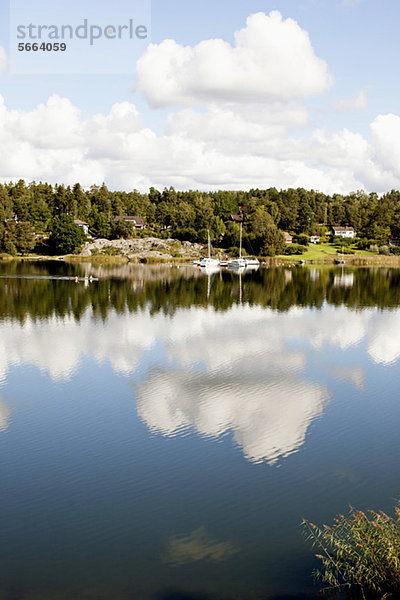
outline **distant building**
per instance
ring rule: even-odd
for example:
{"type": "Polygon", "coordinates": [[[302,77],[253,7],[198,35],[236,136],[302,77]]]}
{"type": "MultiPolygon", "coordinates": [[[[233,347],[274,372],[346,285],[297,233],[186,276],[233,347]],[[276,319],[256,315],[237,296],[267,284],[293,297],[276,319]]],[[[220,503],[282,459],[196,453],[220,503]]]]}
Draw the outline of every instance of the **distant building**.
{"type": "Polygon", "coordinates": [[[113,221],[115,225],[119,221],[127,222],[133,225],[135,229],[140,229],[140,230],[144,229],[145,225],[145,221],[140,217],[136,216],[127,216],[119,215],[121,216],[116,216],[113,221]]]}
{"type": "Polygon", "coordinates": [[[16,213],[13,213],[11,218],[5,220],[5,223],[6,225],[10,223],[17,223],[19,222],[18,217],[16,213]]]}
{"type": "Polygon", "coordinates": [[[235,215],[231,215],[231,220],[236,223],[239,223],[243,222],[243,214],[237,214],[235,215]]]}
{"type": "Polygon", "coordinates": [[[332,234],[334,237],[353,238],[355,237],[355,232],[353,227],[332,227],[332,234]]]}
{"type": "Polygon", "coordinates": [[[282,232],[285,238],[285,242],[287,243],[291,243],[293,242],[293,238],[292,235],[291,235],[287,232],[282,232]]]}
{"type": "Polygon", "coordinates": [[[82,228],[82,229],[86,236],[87,235],[89,234],[89,224],[78,219],[75,219],[74,221],[74,225],[75,224],[82,228]]]}
{"type": "Polygon", "coordinates": [[[310,237],[310,243],[316,244],[320,243],[320,237],[315,235],[311,236],[310,237]]]}

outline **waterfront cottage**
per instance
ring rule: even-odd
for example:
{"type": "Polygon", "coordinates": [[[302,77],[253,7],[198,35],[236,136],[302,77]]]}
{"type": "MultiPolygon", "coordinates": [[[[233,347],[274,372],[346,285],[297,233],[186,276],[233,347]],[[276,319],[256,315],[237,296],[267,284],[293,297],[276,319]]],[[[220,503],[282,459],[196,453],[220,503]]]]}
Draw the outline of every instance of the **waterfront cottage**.
{"type": "Polygon", "coordinates": [[[345,226],[347,227],[332,227],[332,235],[333,237],[354,238],[355,236],[355,232],[353,227],[349,227],[345,226]]]}
{"type": "Polygon", "coordinates": [[[320,243],[320,237],[315,235],[311,236],[310,237],[310,243],[316,244],[320,243]]]}
{"type": "Polygon", "coordinates": [[[145,226],[145,222],[141,217],[135,216],[126,216],[120,215],[115,217],[113,221],[114,223],[115,224],[120,221],[126,222],[131,224],[134,228],[139,230],[143,230],[145,226]]]}
{"type": "Polygon", "coordinates": [[[293,238],[292,235],[291,235],[287,232],[282,232],[285,238],[285,242],[287,243],[291,243],[293,242],[293,238]]]}
{"type": "Polygon", "coordinates": [[[231,215],[231,220],[236,223],[242,223],[243,221],[243,214],[237,214],[235,215],[231,215]]]}
{"type": "Polygon", "coordinates": [[[89,224],[78,219],[74,219],[74,224],[79,226],[83,231],[85,235],[88,235],[89,233],[89,224]]]}

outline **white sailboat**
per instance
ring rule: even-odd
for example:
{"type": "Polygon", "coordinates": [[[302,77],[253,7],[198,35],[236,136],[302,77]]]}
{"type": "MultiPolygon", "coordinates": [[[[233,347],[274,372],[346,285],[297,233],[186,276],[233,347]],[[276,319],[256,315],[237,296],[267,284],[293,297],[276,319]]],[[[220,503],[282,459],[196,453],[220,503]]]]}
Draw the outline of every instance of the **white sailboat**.
{"type": "Polygon", "coordinates": [[[242,221],[240,224],[240,239],[239,254],[239,258],[235,259],[232,259],[228,261],[228,269],[236,269],[245,268],[246,266],[246,262],[244,258],[242,258],[242,221]]]}
{"type": "Polygon", "coordinates": [[[255,268],[260,266],[260,263],[258,259],[254,257],[246,257],[245,259],[246,267],[249,268],[249,267],[254,269],[255,268]]]}
{"type": "Polygon", "coordinates": [[[216,269],[219,268],[219,259],[213,258],[211,256],[211,244],[209,230],[208,233],[208,256],[206,257],[201,258],[199,262],[199,266],[202,268],[212,269],[216,269]]]}

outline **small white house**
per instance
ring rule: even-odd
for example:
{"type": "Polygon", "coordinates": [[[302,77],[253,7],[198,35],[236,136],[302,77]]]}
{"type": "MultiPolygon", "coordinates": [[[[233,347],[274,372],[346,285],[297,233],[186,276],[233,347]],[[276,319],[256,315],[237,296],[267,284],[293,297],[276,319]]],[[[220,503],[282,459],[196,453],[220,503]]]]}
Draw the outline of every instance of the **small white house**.
{"type": "Polygon", "coordinates": [[[334,237],[353,238],[355,237],[355,232],[353,227],[332,227],[332,234],[334,237]]]}
{"type": "Polygon", "coordinates": [[[283,234],[285,238],[285,242],[287,243],[291,243],[293,242],[293,238],[292,235],[287,232],[283,232],[283,234]]]}
{"type": "Polygon", "coordinates": [[[82,229],[86,236],[87,235],[89,234],[89,224],[78,219],[74,219],[74,224],[79,226],[82,229]]]}
{"type": "Polygon", "coordinates": [[[18,223],[18,217],[16,213],[13,213],[11,218],[5,220],[5,222],[6,224],[11,223],[18,223]]]}
{"type": "Polygon", "coordinates": [[[317,244],[321,243],[320,242],[320,237],[315,235],[311,236],[310,237],[310,243],[317,244]]]}

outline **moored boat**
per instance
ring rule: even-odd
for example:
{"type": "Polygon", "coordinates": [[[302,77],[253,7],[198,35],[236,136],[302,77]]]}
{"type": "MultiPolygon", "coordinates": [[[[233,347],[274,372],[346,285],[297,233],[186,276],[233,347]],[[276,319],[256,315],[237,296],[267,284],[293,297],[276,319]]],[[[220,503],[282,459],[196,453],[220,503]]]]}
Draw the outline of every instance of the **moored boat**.
{"type": "Polygon", "coordinates": [[[246,268],[246,264],[245,259],[244,259],[240,257],[237,259],[233,259],[228,261],[228,269],[233,269],[246,268]]]}
{"type": "Polygon", "coordinates": [[[211,244],[209,230],[208,233],[208,256],[206,257],[201,258],[198,264],[201,268],[205,268],[209,269],[214,268],[218,268],[219,266],[219,259],[211,257],[211,244]]]}
{"type": "Polygon", "coordinates": [[[199,262],[199,266],[208,268],[211,267],[219,267],[219,260],[214,258],[208,257],[203,257],[199,262]]]}
{"type": "Polygon", "coordinates": [[[239,257],[235,259],[230,259],[228,262],[228,269],[233,269],[246,268],[246,264],[245,259],[241,257],[242,251],[242,221],[240,224],[240,238],[239,253],[239,257]]]}
{"type": "Polygon", "coordinates": [[[254,257],[245,257],[244,259],[247,267],[255,267],[260,265],[260,263],[258,259],[254,257]]]}

